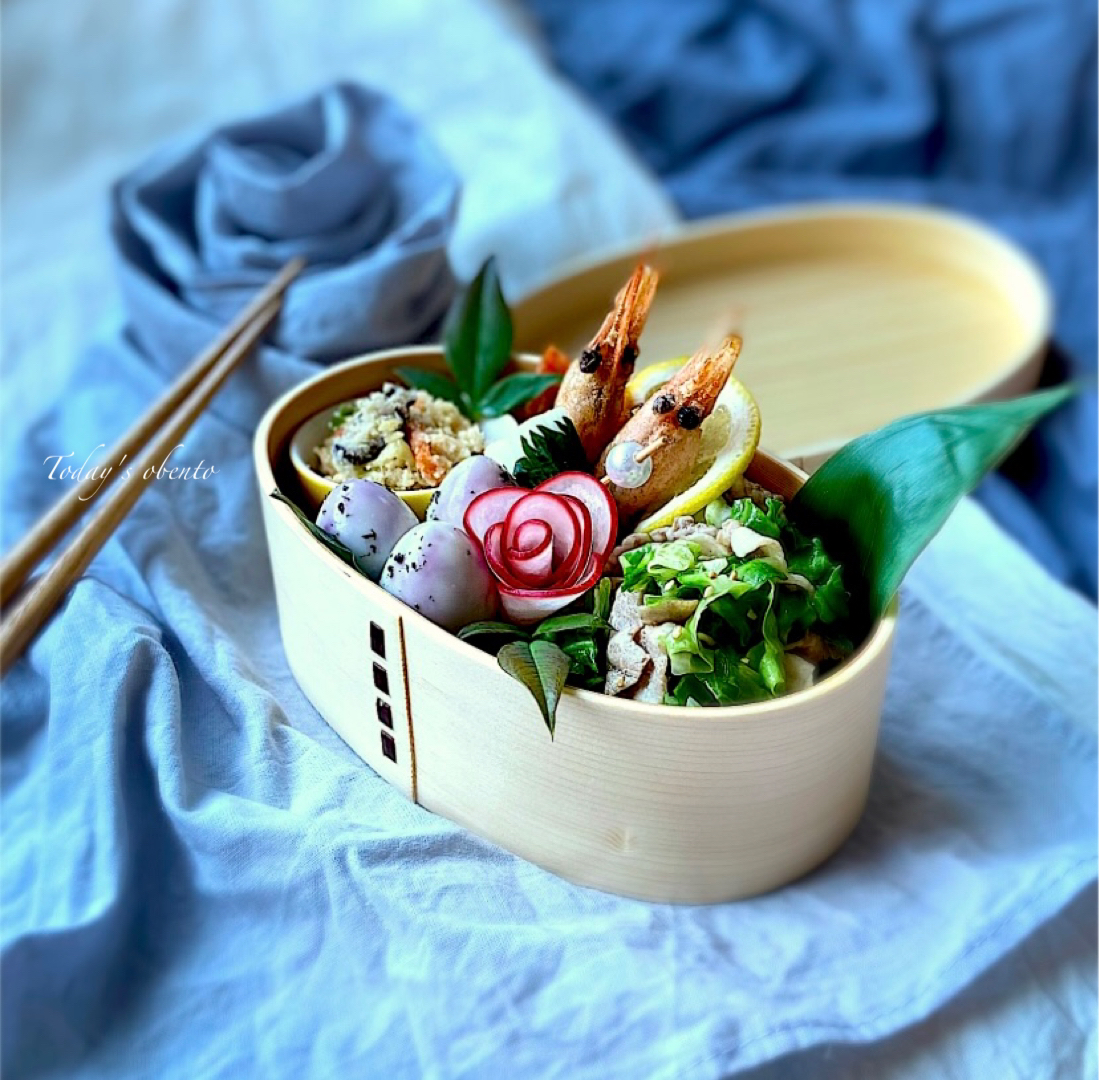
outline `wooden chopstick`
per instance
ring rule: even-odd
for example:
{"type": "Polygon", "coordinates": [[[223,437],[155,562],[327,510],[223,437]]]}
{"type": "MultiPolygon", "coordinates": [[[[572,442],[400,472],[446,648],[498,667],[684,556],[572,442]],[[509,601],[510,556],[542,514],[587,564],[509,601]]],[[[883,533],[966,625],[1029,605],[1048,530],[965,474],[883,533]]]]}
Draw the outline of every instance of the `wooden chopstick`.
{"type": "Polygon", "coordinates": [[[90,476],[75,486],[46,512],[0,563],[0,607],[6,605],[18,591],[35,568],[55,546],[72,525],[82,516],[122,471],[121,462],[132,458],[149,440],[219,359],[228,347],[272,301],[279,299],[305,266],[304,260],[297,257],[286,264],[225,329],[223,333],[187,367],[153,404],[112,446],[103,460],[114,467],[105,479],[90,476]]]}
{"type": "Polygon", "coordinates": [[[0,624],[0,676],[5,673],[33,639],[72,585],[76,581],[146,488],[145,472],[156,468],[178,445],[178,441],[192,425],[238,364],[260,340],[280,312],[281,298],[277,292],[227,346],[192,391],[187,395],[153,441],[141,451],[129,475],[120,482],[44,574],[34,582],[12,611],[7,613],[0,624]]]}

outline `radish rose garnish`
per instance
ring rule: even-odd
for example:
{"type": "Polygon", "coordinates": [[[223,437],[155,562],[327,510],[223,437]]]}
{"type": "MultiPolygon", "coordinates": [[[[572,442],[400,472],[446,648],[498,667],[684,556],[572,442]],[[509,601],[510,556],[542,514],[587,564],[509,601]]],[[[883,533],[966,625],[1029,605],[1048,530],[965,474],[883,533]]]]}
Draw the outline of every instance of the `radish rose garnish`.
{"type": "Polygon", "coordinates": [[[497,582],[504,614],[514,623],[535,624],[580,596],[600,579],[617,535],[617,505],[603,484],[586,473],[566,471],[529,490],[512,487],[493,489],[478,496],[469,506],[464,517],[465,532],[482,548],[485,559],[497,582]]]}

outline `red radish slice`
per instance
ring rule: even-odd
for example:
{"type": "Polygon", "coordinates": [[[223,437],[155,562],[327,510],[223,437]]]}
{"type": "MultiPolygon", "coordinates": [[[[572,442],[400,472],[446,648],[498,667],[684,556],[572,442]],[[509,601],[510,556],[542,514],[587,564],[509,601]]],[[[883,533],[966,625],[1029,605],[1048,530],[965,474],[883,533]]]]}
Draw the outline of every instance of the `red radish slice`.
{"type": "Polygon", "coordinates": [[[532,521],[523,523],[516,531],[516,540],[521,544],[526,540],[530,546],[511,548],[505,553],[505,560],[515,577],[529,586],[544,586],[549,580],[552,574],[553,543],[551,531],[545,522],[532,521]]]}
{"type": "Polygon", "coordinates": [[[551,571],[550,566],[550,550],[548,546],[544,554],[529,559],[515,560],[509,560],[509,566],[515,579],[521,583],[521,588],[537,589],[542,590],[553,587],[550,584],[551,571]]]}
{"type": "Polygon", "coordinates": [[[617,536],[618,518],[617,504],[606,487],[592,476],[581,472],[574,471],[562,473],[542,483],[534,489],[535,493],[552,493],[571,496],[581,501],[589,511],[592,525],[592,547],[596,553],[605,558],[613,548],[617,536]]]}
{"type": "Polygon", "coordinates": [[[530,587],[530,583],[522,580],[514,575],[504,558],[502,547],[503,525],[499,522],[492,524],[486,533],[482,546],[485,559],[493,573],[499,580],[500,588],[512,588],[525,589],[530,587]]]}
{"type": "Polygon", "coordinates": [[[570,496],[556,496],[565,502],[580,521],[581,531],[579,539],[564,561],[555,571],[554,581],[563,585],[567,584],[583,570],[591,550],[591,519],[586,507],[582,502],[570,496]]]}
{"type": "Polygon", "coordinates": [[[569,588],[540,590],[534,589],[521,590],[502,585],[499,590],[501,604],[508,619],[520,625],[530,624],[540,621],[580,596],[597,582],[602,572],[602,560],[592,560],[587,574],[569,588]]]}
{"type": "Polygon", "coordinates": [[[482,542],[490,526],[505,519],[508,512],[515,503],[532,493],[521,488],[503,487],[486,491],[475,498],[469,505],[464,516],[463,523],[467,534],[482,542]]]}
{"type": "Polygon", "coordinates": [[[472,501],[463,520],[468,533],[480,542],[486,560],[499,583],[500,600],[506,617],[519,624],[536,623],[583,594],[598,581],[617,535],[617,506],[605,487],[588,474],[574,472],[558,475],[531,491],[515,488],[499,488],[484,493],[472,501]]]}
{"type": "Polygon", "coordinates": [[[540,519],[523,522],[517,529],[514,538],[514,547],[510,550],[520,553],[526,553],[541,549],[552,542],[552,532],[548,524],[540,519]]]}
{"type": "Polygon", "coordinates": [[[534,520],[542,521],[550,528],[553,539],[554,564],[558,566],[581,540],[581,524],[571,507],[564,499],[557,495],[532,491],[511,506],[504,521],[504,537],[505,547],[514,547],[517,530],[526,522],[534,520]]]}

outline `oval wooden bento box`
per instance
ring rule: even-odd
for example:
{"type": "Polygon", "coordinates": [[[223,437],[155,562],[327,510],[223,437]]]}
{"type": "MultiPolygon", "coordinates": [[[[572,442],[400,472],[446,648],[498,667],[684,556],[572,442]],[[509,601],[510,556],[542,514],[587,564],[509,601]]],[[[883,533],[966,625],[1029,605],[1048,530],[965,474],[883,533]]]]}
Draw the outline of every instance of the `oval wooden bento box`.
{"type": "MultiPolygon", "coordinates": [[[[322,410],[377,387],[401,364],[443,369],[437,348],[393,350],[339,365],[299,386],[273,404],[258,428],[254,450],[284,646],[291,670],[310,701],[347,744],[376,772],[419,804],[572,881],[646,900],[693,903],[725,901],[769,890],[801,876],[831,854],[854,827],[866,802],[896,617],[890,612],[851,661],[810,690],[768,703],[708,710],[646,705],[568,688],[558,708],[556,738],[552,741],[528,692],[499,669],[494,658],[440,629],[349,568],[310,535],[287,507],[268,496],[275,487],[297,496],[286,448],[297,427],[322,410]]],[[[748,475],[789,496],[805,478],[799,470],[761,451],[748,475]]]]}

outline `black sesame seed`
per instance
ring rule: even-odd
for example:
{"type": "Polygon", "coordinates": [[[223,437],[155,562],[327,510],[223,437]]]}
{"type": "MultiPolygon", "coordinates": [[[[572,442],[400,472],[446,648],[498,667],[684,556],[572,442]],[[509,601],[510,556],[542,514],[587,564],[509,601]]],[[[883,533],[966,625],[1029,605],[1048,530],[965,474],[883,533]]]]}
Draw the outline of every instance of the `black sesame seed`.
{"type": "Polygon", "coordinates": [[[337,507],[338,511],[342,514],[346,513],[345,503],[341,501],[337,503],[337,507]]]}
{"type": "Polygon", "coordinates": [[[698,427],[702,420],[701,411],[696,406],[688,405],[684,405],[678,411],[676,415],[677,420],[680,426],[687,430],[692,430],[698,427]]]}
{"type": "Polygon", "coordinates": [[[670,394],[659,394],[654,399],[652,405],[653,412],[657,414],[665,414],[670,411],[675,407],[675,402],[674,397],[670,394]]]}
{"type": "Polygon", "coordinates": [[[589,374],[594,372],[599,368],[602,358],[598,350],[592,348],[583,350],[579,362],[579,368],[582,373],[589,374]]]}
{"type": "Polygon", "coordinates": [[[398,553],[393,556],[394,560],[397,564],[403,564],[405,561],[405,555],[402,553],[398,553]]]}

